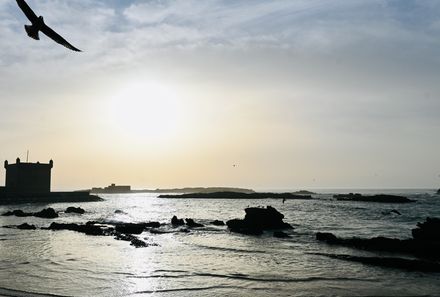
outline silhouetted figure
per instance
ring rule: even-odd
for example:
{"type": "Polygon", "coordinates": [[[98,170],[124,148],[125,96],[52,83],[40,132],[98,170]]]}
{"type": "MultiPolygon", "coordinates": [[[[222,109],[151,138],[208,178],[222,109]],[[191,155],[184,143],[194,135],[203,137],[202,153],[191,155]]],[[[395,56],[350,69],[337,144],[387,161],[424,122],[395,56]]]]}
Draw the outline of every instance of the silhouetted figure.
{"type": "Polygon", "coordinates": [[[81,51],[73,46],[57,33],[45,24],[42,16],[37,17],[33,11],[24,0],[16,0],[18,5],[33,25],[26,25],[24,26],[28,36],[36,40],[39,40],[39,31],[40,31],[56,42],[62,45],[71,50],[81,52],[81,51]]]}
{"type": "Polygon", "coordinates": [[[284,204],[286,200],[286,198],[283,198],[282,203],[284,204]]]}

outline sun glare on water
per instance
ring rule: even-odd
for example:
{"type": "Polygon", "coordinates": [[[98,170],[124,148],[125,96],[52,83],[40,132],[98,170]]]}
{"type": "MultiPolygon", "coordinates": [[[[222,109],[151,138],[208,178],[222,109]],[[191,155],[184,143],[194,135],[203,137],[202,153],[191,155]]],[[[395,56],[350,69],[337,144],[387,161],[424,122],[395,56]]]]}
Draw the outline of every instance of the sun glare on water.
{"type": "Polygon", "coordinates": [[[129,83],[121,87],[111,96],[108,106],[108,119],[114,133],[125,138],[149,141],[161,141],[173,139],[178,136],[183,125],[183,104],[181,99],[174,89],[159,83],[153,82],[138,83],[129,83]]]}

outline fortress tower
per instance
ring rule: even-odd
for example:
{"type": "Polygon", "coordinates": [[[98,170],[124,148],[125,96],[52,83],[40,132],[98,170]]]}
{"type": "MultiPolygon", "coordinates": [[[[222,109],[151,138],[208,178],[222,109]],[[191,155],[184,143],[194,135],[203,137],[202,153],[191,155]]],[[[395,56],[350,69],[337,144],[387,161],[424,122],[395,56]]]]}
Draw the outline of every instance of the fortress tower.
{"type": "Polygon", "coordinates": [[[15,164],[9,164],[7,160],[3,163],[6,170],[6,181],[4,191],[10,193],[49,193],[51,184],[51,170],[53,166],[53,162],[51,159],[48,164],[38,163],[22,163],[18,157],[15,164]]]}

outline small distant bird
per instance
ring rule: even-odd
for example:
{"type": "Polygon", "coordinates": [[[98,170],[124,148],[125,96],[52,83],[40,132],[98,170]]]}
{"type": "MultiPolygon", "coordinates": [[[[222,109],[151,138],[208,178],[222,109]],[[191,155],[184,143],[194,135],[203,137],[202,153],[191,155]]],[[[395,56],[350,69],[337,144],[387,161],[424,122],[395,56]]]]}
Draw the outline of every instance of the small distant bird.
{"type": "Polygon", "coordinates": [[[80,52],[82,51],[76,48],[68,42],[61,36],[52,29],[45,24],[42,16],[37,17],[33,11],[28,5],[25,0],[16,0],[18,5],[33,25],[26,25],[24,26],[28,36],[36,40],[39,40],[39,31],[40,31],[56,42],[64,46],[69,49],[75,51],[80,52]]]}

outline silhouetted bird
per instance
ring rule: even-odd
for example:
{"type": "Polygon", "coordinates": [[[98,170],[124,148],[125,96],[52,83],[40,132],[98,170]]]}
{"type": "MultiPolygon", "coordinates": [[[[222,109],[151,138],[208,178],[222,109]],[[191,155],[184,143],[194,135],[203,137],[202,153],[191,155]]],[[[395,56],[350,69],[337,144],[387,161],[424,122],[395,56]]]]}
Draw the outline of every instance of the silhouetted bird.
{"type": "Polygon", "coordinates": [[[73,46],[68,42],[61,36],[45,24],[42,16],[37,17],[33,11],[24,0],[16,0],[18,5],[30,21],[31,21],[32,25],[26,25],[24,26],[28,36],[36,40],[39,40],[39,31],[40,31],[56,42],[62,45],[71,50],[81,52],[81,51],[73,46]]]}

